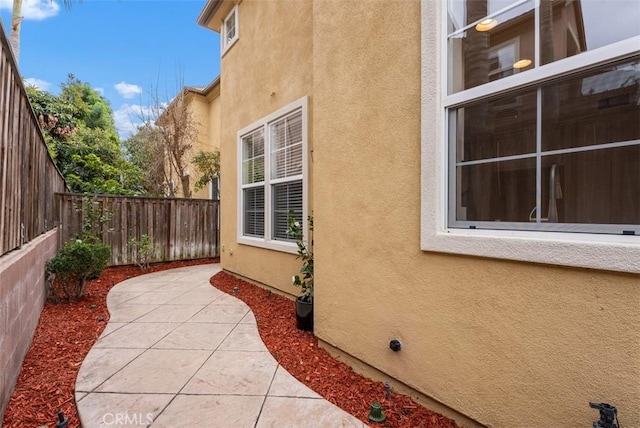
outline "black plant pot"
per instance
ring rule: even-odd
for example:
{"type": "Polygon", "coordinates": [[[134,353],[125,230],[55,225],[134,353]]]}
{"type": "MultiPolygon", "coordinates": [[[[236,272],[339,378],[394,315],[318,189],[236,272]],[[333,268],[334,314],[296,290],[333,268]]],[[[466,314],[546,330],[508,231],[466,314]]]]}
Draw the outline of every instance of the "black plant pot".
{"type": "Polygon", "coordinates": [[[303,300],[299,297],[296,301],[296,312],[297,328],[304,331],[311,331],[312,333],[314,327],[313,322],[313,301],[308,302],[303,300]]]}

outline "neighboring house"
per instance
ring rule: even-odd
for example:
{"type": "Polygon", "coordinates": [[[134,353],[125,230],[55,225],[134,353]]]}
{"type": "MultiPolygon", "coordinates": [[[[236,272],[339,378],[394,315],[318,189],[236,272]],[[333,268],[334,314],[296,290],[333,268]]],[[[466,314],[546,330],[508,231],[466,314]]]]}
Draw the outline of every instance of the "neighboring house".
{"type": "MultiPolygon", "coordinates": [[[[200,190],[196,190],[194,186],[201,176],[190,160],[201,151],[212,152],[220,149],[220,78],[215,78],[208,86],[196,87],[185,86],[179,95],[173,99],[165,111],[159,118],[157,123],[167,127],[172,120],[167,117],[182,119],[180,124],[189,123],[195,129],[187,131],[188,134],[195,132],[195,138],[191,148],[187,152],[185,158],[185,170],[188,177],[189,187],[191,191],[191,198],[202,199],[219,199],[219,180],[214,180],[200,190]],[[187,108],[186,112],[173,115],[166,113],[171,109],[187,108]]],[[[167,188],[172,187],[175,197],[186,197],[183,187],[183,181],[173,165],[168,160],[165,164],[168,178],[167,188]]]]}
{"type": "Polygon", "coordinates": [[[385,379],[466,426],[589,426],[598,415],[587,402],[607,402],[617,407],[622,426],[640,426],[640,48],[639,2],[521,1],[251,1],[208,0],[197,22],[221,34],[221,114],[222,204],[222,265],[225,270],[295,295],[290,278],[300,267],[295,244],[283,233],[289,209],[303,219],[313,212],[315,253],[315,332],[320,344],[374,378],[385,379]],[[395,354],[389,348],[390,339],[400,339],[403,349],[395,354]]]}

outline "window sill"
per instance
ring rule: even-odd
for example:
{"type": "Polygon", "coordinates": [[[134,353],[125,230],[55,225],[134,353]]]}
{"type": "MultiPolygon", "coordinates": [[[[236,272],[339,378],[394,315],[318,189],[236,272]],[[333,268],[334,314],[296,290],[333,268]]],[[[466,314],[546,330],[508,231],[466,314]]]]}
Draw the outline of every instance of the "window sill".
{"type": "Polygon", "coordinates": [[[225,46],[222,51],[221,54],[221,58],[225,56],[226,54],[234,45],[239,39],[239,37],[237,37],[234,39],[226,45],[225,46]]]}
{"type": "Polygon", "coordinates": [[[276,241],[266,241],[260,238],[253,238],[245,236],[238,236],[237,242],[242,245],[246,245],[251,246],[277,251],[293,254],[297,254],[297,246],[294,242],[276,241]]]}
{"type": "Polygon", "coordinates": [[[567,266],[634,273],[640,273],[640,236],[624,236],[543,232],[527,232],[486,230],[444,229],[440,231],[429,231],[423,229],[421,246],[423,250],[502,259],[567,266]]]}

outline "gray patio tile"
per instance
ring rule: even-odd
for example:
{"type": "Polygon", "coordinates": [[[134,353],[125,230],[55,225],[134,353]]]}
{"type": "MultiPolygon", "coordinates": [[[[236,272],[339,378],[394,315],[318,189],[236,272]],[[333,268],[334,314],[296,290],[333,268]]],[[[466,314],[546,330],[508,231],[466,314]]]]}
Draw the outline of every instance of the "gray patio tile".
{"type": "Polygon", "coordinates": [[[127,302],[128,301],[145,293],[145,291],[125,291],[117,292],[112,289],[112,291],[108,293],[107,298],[107,306],[110,308],[127,302]]]}
{"type": "Polygon", "coordinates": [[[267,397],[261,412],[256,428],[278,428],[282,427],[313,428],[323,427],[332,428],[361,428],[365,426],[363,422],[327,401],[323,399],[282,397],[267,397]]]}
{"type": "Polygon", "coordinates": [[[122,327],[104,338],[98,340],[94,346],[96,348],[141,348],[145,349],[150,347],[179,326],[181,324],[175,323],[131,323],[122,327]]]}
{"type": "Polygon", "coordinates": [[[175,395],[169,394],[123,394],[101,393],[90,393],[77,403],[82,426],[89,428],[116,427],[136,427],[147,426],[167,405],[175,395]]]}
{"type": "Polygon", "coordinates": [[[178,395],[154,422],[152,428],[196,427],[219,428],[253,428],[261,408],[264,398],[260,396],[242,396],[178,395]]]}
{"type": "Polygon", "coordinates": [[[174,322],[185,322],[205,307],[205,305],[178,305],[164,304],[162,306],[135,320],[135,323],[174,322]]]}
{"type": "Polygon", "coordinates": [[[239,299],[228,294],[224,293],[221,293],[223,294],[211,303],[213,305],[235,305],[246,306],[246,304],[239,299]]]}
{"type": "Polygon", "coordinates": [[[127,324],[128,323],[121,323],[113,322],[109,321],[109,322],[103,331],[100,337],[100,338],[104,338],[105,337],[127,324]]]}
{"type": "Polygon", "coordinates": [[[127,323],[132,321],[146,314],[159,307],[159,305],[129,305],[126,303],[113,307],[109,307],[110,317],[109,322],[122,323],[127,323]]]}
{"type": "Polygon", "coordinates": [[[211,351],[199,350],[173,350],[149,349],[97,388],[97,392],[148,393],[178,393],[181,389],[211,354],[211,351]]]}
{"type": "Polygon", "coordinates": [[[153,346],[153,348],[164,349],[202,349],[215,350],[231,332],[235,326],[234,324],[208,323],[186,323],[181,325],[167,336],[153,346]]]}
{"type": "Polygon", "coordinates": [[[321,396],[296,379],[280,365],[277,370],[274,378],[268,393],[269,396],[290,397],[313,398],[322,398],[321,396]]]}
{"type": "Polygon", "coordinates": [[[252,324],[256,325],[257,323],[255,316],[253,313],[254,312],[249,311],[242,319],[240,322],[240,324],[252,324]]]}
{"type": "Polygon", "coordinates": [[[77,403],[83,399],[88,393],[84,392],[75,392],[75,397],[74,395],[75,401],[77,403]]]}
{"type": "Polygon", "coordinates": [[[181,392],[185,394],[247,395],[266,395],[276,370],[277,363],[268,352],[252,352],[216,351],[198,371],[181,392]]]}
{"type": "Polygon", "coordinates": [[[202,304],[207,305],[218,297],[212,290],[196,288],[186,292],[184,292],[167,303],[174,304],[202,304]]]}
{"type": "Polygon", "coordinates": [[[216,305],[210,304],[187,321],[189,322],[222,323],[238,323],[249,311],[249,307],[238,305],[216,305]]]}
{"type": "Polygon", "coordinates": [[[238,324],[222,343],[219,348],[219,350],[232,351],[268,351],[261,338],[258,332],[257,326],[254,324],[238,324]]]}
{"type": "Polygon", "coordinates": [[[76,381],[75,390],[88,392],[93,390],[110,377],[125,366],[142,353],[145,349],[125,349],[103,348],[94,348],[88,354],[81,365],[76,381]]]}
{"type": "Polygon", "coordinates": [[[125,302],[129,305],[142,304],[163,304],[168,302],[185,293],[182,291],[165,291],[163,289],[147,292],[125,302]]]}

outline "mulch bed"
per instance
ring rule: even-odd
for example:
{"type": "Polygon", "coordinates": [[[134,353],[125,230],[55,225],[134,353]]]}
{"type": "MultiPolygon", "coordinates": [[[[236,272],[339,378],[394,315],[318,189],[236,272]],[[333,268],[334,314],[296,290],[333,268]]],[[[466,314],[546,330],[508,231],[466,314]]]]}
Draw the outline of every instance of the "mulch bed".
{"type": "Polygon", "coordinates": [[[216,258],[189,261],[171,262],[151,265],[145,273],[135,266],[106,268],[98,278],[88,282],[84,300],[57,304],[46,302],[29,349],[26,356],[13,393],[7,407],[2,424],[2,428],[36,428],[41,426],[56,427],[57,409],[61,409],[69,421],[69,428],[80,426],[74,399],[75,382],[81,363],[107,324],[109,317],[106,305],[106,295],[114,285],[126,279],[143,274],[181,267],[218,262],[216,258]]]}
{"type": "MultiPolygon", "coordinates": [[[[75,380],[83,360],[107,324],[109,317],[106,305],[106,296],[114,285],[126,279],[142,274],[180,267],[217,262],[217,260],[205,259],[152,265],[145,273],[133,266],[107,268],[99,278],[88,282],[85,298],[81,301],[60,304],[46,303],[2,422],[2,428],[15,428],[48,426],[55,427],[58,408],[69,418],[69,428],[80,426],[74,399],[75,380]]],[[[298,330],[295,325],[295,304],[290,300],[222,272],[213,276],[210,283],[223,291],[233,295],[233,288],[238,286],[239,292],[234,295],[249,305],[256,317],[260,334],[268,349],[287,371],[330,401],[372,426],[376,425],[367,420],[369,406],[374,401],[380,402],[387,417],[385,422],[377,425],[383,427],[440,428],[453,428],[458,426],[454,422],[415,403],[410,397],[393,392],[387,401],[384,385],[356,373],[347,365],[335,359],[317,345],[317,340],[312,334],[298,330]]]]}
{"type": "Polygon", "coordinates": [[[408,396],[391,392],[390,398],[386,400],[386,391],[383,383],[373,381],[353,371],[348,365],[335,359],[325,350],[318,347],[317,340],[313,334],[296,329],[295,302],[237,278],[225,272],[221,272],[210,278],[213,286],[244,301],[251,309],[256,317],[260,335],[268,349],[279,363],[292,375],[331,402],[372,426],[395,428],[403,427],[412,428],[452,428],[457,427],[455,422],[416,403],[408,396]],[[387,417],[385,422],[377,424],[368,421],[370,404],[375,401],[379,402],[387,417]],[[238,292],[233,294],[234,287],[238,287],[238,292]]]}

